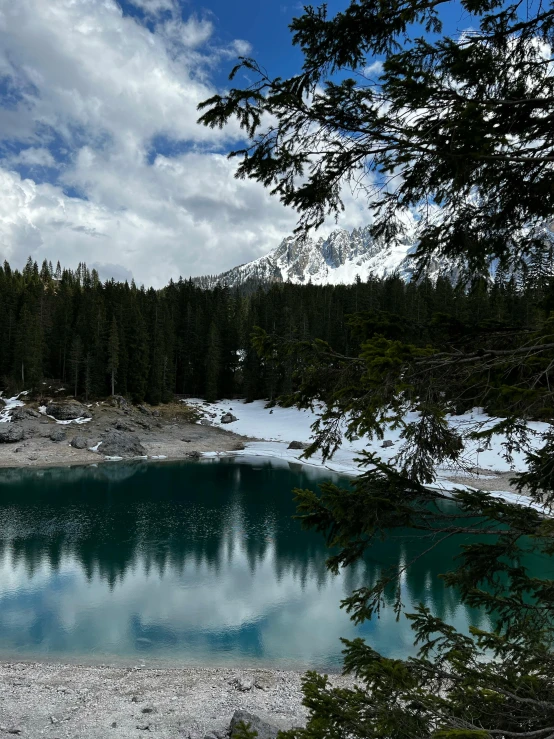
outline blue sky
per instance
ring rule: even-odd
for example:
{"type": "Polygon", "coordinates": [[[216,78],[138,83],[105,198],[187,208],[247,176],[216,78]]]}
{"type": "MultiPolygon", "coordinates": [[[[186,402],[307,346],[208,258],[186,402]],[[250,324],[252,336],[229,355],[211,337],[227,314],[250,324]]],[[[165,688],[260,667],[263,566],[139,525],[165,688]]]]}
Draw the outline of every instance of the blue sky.
{"type": "MultiPolygon", "coordinates": [[[[193,11],[200,17],[210,20],[215,26],[214,36],[222,44],[229,43],[238,38],[247,39],[252,46],[251,54],[256,58],[263,58],[270,72],[273,68],[276,74],[287,76],[296,72],[303,61],[300,52],[291,46],[288,26],[294,16],[301,13],[302,3],[290,0],[241,0],[234,2],[223,0],[206,0],[202,2],[189,2],[178,0],[184,19],[193,11]]],[[[119,0],[123,11],[148,22],[143,11],[127,0],[119,0]]],[[[345,3],[334,0],[328,5],[330,9],[344,7],[345,3]]],[[[219,80],[225,81],[227,71],[226,67],[220,70],[219,80]]]]}
{"type": "MultiPolygon", "coordinates": [[[[254,56],[274,75],[286,76],[297,72],[302,62],[299,51],[291,46],[288,24],[301,10],[298,4],[284,0],[202,0],[0,0],[0,258],[19,268],[30,255],[39,262],[45,258],[72,267],[82,260],[99,269],[102,277],[135,278],[139,283],[160,286],[180,275],[214,274],[265,254],[293,230],[297,217],[256,183],[236,180],[233,176],[236,164],[224,155],[241,134],[235,124],[216,132],[197,125],[197,103],[223,89],[239,53],[254,56]]],[[[346,229],[368,223],[367,204],[346,193],[346,210],[338,224],[346,229]]],[[[451,4],[449,29],[467,28],[471,23],[451,4]]],[[[347,0],[330,0],[330,13],[345,7],[347,0]]]]}

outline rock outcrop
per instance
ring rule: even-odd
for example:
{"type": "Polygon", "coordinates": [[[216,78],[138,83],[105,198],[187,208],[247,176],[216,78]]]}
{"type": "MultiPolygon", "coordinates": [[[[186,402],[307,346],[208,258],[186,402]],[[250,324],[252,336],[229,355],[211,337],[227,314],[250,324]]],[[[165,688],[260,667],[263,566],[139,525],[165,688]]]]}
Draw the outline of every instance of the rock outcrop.
{"type": "Polygon", "coordinates": [[[194,278],[194,282],[203,288],[211,288],[218,284],[236,287],[247,282],[283,282],[288,281],[298,284],[352,284],[358,275],[363,281],[370,273],[381,278],[396,273],[409,280],[414,269],[408,256],[416,250],[417,242],[416,234],[417,221],[407,216],[406,221],[406,232],[397,236],[395,240],[386,242],[382,239],[376,239],[371,235],[369,226],[351,231],[337,229],[326,238],[314,238],[297,235],[286,237],[279,246],[267,254],[249,263],[239,266],[219,275],[194,278]]]}
{"type": "Polygon", "coordinates": [[[25,438],[24,429],[20,426],[15,425],[11,423],[0,424],[0,443],[12,443],[21,441],[25,438]]]}
{"type": "Polygon", "coordinates": [[[120,408],[124,410],[130,410],[131,406],[129,402],[121,395],[115,395],[111,397],[111,404],[112,406],[120,408]]]}
{"type": "Polygon", "coordinates": [[[16,407],[11,413],[11,421],[22,421],[26,420],[30,418],[40,418],[40,413],[39,413],[33,409],[24,407],[16,407]]]}
{"type": "Polygon", "coordinates": [[[131,457],[138,457],[147,455],[146,450],[136,436],[124,431],[110,430],[105,436],[98,449],[99,452],[106,456],[131,457]]]}
{"type": "Polygon", "coordinates": [[[69,401],[67,402],[54,402],[47,405],[46,410],[47,415],[54,417],[57,420],[74,420],[78,418],[92,418],[92,415],[86,406],[76,401],[69,401]]]}
{"type": "Polygon", "coordinates": [[[73,448],[81,450],[87,448],[88,444],[87,439],[81,435],[77,435],[71,440],[70,444],[73,448]]]}

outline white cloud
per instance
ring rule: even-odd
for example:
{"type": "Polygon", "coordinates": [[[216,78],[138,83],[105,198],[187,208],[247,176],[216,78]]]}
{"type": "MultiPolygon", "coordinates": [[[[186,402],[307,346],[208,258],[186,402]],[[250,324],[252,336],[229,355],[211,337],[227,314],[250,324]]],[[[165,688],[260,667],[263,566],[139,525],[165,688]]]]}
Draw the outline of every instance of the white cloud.
{"type": "Polygon", "coordinates": [[[56,167],[56,162],[50,151],[43,147],[31,147],[26,149],[22,149],[19,154],[9,158],[9,162],[13,165],[21,164],[31,167],[56,167]]]}
{"type": "Polygon", "coordinates": [[[175,11],[176,6],[174,0],[130,0],[135,7],[139,8],[149,15],[156,15],[161,12],[167,11],[171,12],[175,11]]]}
{"type": "MultiPolygon", "coordinates": [[[[266,253],[294,228],[297,215],[286,209],[259,184],[234,179],[235,164],[222,154],[240,134],[236,124],[215,132],[197,124],[197,104],[216,92],[210,78],[218,64],[229,65],[229,57],[250,53],[249,43],[238,39],[221,48],[215,43],[213,23],[194,14],[183,20],[176,0],[132,0],[154,19],[150,28],[124,13],[114,0],[0,0],[0,74],[8,91],[0,111],[0,130],[10,154],[0,161],[0,257],[21,268],[29,254],[39,262],[45,258],[71,267],[82,261],[99,264],[104,275],[133,275],[137,282],[161,286],[170,278],[219,272],[266,253]],[[45,183],[43,178],[57,173],[57,180],[45,183]]],[[[365,222],[358,204],[340,222],[346,226],[365,222]]]]}
{"type": "Polygon", "coordinates": [[[213,33],[213,26],[211,22],[206,19],[199,19],[195,16],[193,16],[185,23],[175,18],[165,22],[162,27],[164,32],[168,39],[172,39],[175,43],[180,44],[187,48],[192,48],[200,46],[209,40],[213,33]]]}
{"type": "Polygon", "coordinates": [[[233,165],[222,155],[186,154],[174,159],[158,158],[151,168],[140,162],[132,163],[122,154],[119,168],[115,153],[101,155],[83,148],[69,177],[75,186],[86,185],[89,200],[66,197],[60,187],[24,180],[15,172],[0,171],[0,254],[14,264],[22,265],[30,253],[39,262],[45,258],[73,266],[80,261],[102,264],[101,274],[118,278],[130,271],[138,282],[161,286],[171,278],[217,272],[256,257],[281,239],[294,225],[294,216],[253,182],[233,180],[233,165]]]}
{"type": "Polygon", "coordinates": [[[213,24],[194,15],[183,21],[174,0],[135,0],[135,4],[153,15],[168,10],[150,30],[122,12],[114,0],[0,0],[0,70],[12,91],[11,104],[0,109],[0,126],[8,142],[24,148],[2,161],[0,211],[0,255],[19,267],[30,253],[37,261],[47,258],[71,266],[82,260],[104,266],[104,272],[131,274],[141,283],[161,285],[173,276],[216,272],[256,257],[276,244],[295,224],[295,215],[286,211],[258,185],[233,179],[234,165],[215,150],[225,150],[238,133],[236,126],[222,132],[197,125],[197,103],[216,92],[209,80],[210,70],[223,58],[250,50],[248,43],[238,40],[221,49],[212,44],[213,24]],[[30,168],[59,166],[59,179],[54,184],[22,179],[17,171],[22,164],[30,168]],[[153,143],[162,141],[163,153],[152,156],[153,143]],[[83,198],[69,197],[63,191],[70,187],[83,198]]]}
{"type": "Polygon", "coordinates": [[[371,64],[364,69],[363,72],[364,76],[371,78],[377,78],[382,74],[383,70],[383,61],[377,60],[371,64]]]}

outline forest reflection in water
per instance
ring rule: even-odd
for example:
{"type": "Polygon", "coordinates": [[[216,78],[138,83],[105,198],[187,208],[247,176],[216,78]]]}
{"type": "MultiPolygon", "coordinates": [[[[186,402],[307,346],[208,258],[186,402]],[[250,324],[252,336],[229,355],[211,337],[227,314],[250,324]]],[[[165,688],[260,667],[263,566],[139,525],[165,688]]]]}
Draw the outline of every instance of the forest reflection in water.
{"type": "MultiPolygon", "coordinates": [[[[312,487],[329,478],[348,486],[348,480],[314,468],[258,458],[222,459],[188,463],[118,464],[90,467],[0,471],[0,655],[100,660],[156,658],[186,664],[260,663],[282,667],[339,667],[341,660],[341,637],[363,636],[385,655],[402,656],[413,653],[412,633],[405,618],[398,625],[390,608],[379,619],[355,628],[338,604],[355,587],[373,582],[386,566],[398,569],[428,545],[410,532],[375,546],[363,562],[334,577],[325,568],[327,552],[321,536],[302,530],[293,516],[292,487],[312,487]]],[[[408,606],[424,601],[441,617],[466,630],[469,623],[485,625],[478,614],[460,606],[454,591],[446,589],[437,575],[449,568],[461,542],[450,539],[409,569],[402,581],[404,603],[408,606]]]]}

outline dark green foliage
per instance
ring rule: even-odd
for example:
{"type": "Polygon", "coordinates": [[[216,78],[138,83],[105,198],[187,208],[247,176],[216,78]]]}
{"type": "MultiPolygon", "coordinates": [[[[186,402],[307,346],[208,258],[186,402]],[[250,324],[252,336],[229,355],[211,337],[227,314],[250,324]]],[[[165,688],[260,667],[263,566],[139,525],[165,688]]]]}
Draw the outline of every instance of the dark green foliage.
{"type": "Polygon", "coordinates": [[[406,660],[383,658],[374,647],[360,639],[344,640],[345,670],[356,676],[356,689],[333,689],[325,677],[309,672],[304,679],[304,702],[310,712],[307,727],[283,733],[282,739],[401,739],[417,737],[428,739],[483,739],[519,737],[552,737],[554,724],[554,592],[551,569],[554,552],[554,526],[531,508],[510,505],[485,493],[457,492],[458,512],[441,506],[441,495],[380,466],[369,470],[348,489],[342,490],[331,484],[322,485],[320,496],[309,490],[296,490],[299,516],[305,526],[323,532],[334,551],[327,564],[333,572],[358,560],[374,541],[406,527],[425,533],[430,548],[419,556],[428,556],[440,540],[460,533],[467,539],[457,568],[443,576],[447,585],[457,588],[466,605],[486,611],[491,619],[492,630],[474,628],[464,635],[422,605],[407,615],[403,606],[401,581],[404,570],[414,564],[410,561],[383,573],[374,582],[353,592],[342,604],[356,623],[377,616],[391,599],[398,618],[409,618],[420,650],[417,656],[406,660]],[[526,564],[538,556],[542,557],[544,577],[528,577],[526,564]]]}
{"type": "Polygon", "coordinates": [[[117,324],[115,317],[113,317],[109,332],[107,352],[108,358],[107,371],[110,376],[111,390],[113,396],[115,393],[115,384],[119,363],[119,340],[117,324]]]}
{"type": "MultiPolygon", "coordinates": [[[[554,342],[551,238],[545,238],[545,224],[554,216],[554,81],[551,52],[554,40],[554,5],[462,0],[453,12],[466,14],[473,31],[460,39],[444,35],[440,11],[454,3],[410,0],[353,0],[332,18],[326,6],[307,8],[292,24],[293,40],[305,56],[302,72],[291,79],[271,78],[255,60],[243,58],[231,75],[246,71],[249,86],[203,102],[202,124],[222,127],[234,116],[246,132],[236,176],[256,179],[300,213],[299,231],[321,224],[329,213],[340,213],[342,185],[349,182],[374,202],[373,236],[386,240],[402,232],[402,220],[407,209],[416,209],[420,218],[417,258],[421,276],[438,255],[457,261],[469,288],[463,295],[444,280],[416,282],[403,289],[391,279],[365,306],[357,299],[347,345],[326,333],[290,338],[263,325],[254,340],[265,361],[295,366],[295,382],[285,402],[307,408],[320,400],[323,410],[309,454],[318,449],[329,457],[345,436],[368,434],[382,439],[385,423],[400,427],[404,445],[391,465],[370,454],[361,455],[368,471],[347,491],[325,484],[319,496],[311,491],[296,491],[302,523],[325,534],[334,551],[328,566],[334,571],[361,558],[374,540],[408,527],[424,532],[431,551],[442,538],[462,533],[467,539],[457,569],[444,574],[446,584],[458,588],[466,605],[489,613],[491,628],[462,635],[422,606],[413,614],[405,614],[402,599],[402,567],[353,592],[342,604],[356,621],[378,616],[392,590],[397,618],[409,617],[420,654],[408,660],[385,659],[361,639],[345,643],[345,669],[357,676],[358,689],[335,690],[315,672],[306,676],[304,690],[308,727],[283,734],[289,739],[553,739],[554,735],[554,590],[552,576],[554,527],[533,509],[514,506],[481,492],[455,492],[459,514],[444,513],[439,492],[427,489],[438,461],[459,461],[462,440],[445,424],[445,415],[479,406],[503,418],[492,428],[473,428],[474,438],[485,445],[494,431],[506,434],[506,455],[525,447],[528,418],[553,419],[554,342]],[[545,578],[529,578],[525,564],[533,555],[547,560],[545,578]],[[498,271],[492,287],[484,278],[492,259],[498,259],[498,271]],[[521,281],[509,276],[518,259],[523,263],[521,281]],[[523,289],[533,299],[517,306],[523,289]],[[376,58],[383,67],[367,69],[376,58]],[[420,412],[407,420],[407,410],[420,412]]],[[[553,437],[547,433],[541,449],[529,455],[529,471],[515,483],[550,511],[554,509],[553,437]]]]}
{"type": "MultiPolygon", "coordinates": [[[[551,363],[553,356],[554,326],[545,309],[552,289],[550,279],[516,285],[512,282],[478,283],[468,289],[453,286],[444,279],[407,284],[395,276],[380,280],[373,278],[350,285],[325,286],[276,284],[245,293],[222,288],[203,290],[183,279],[158,291],[110,281],[103,284],[81,264],[79,275],[61,269],[59,280],[45,270],[36,275],[33,266],[23,274],[6,265],[0,269],[0,375],[2,387],[21,388],[37,387],[44,378],[66,382],[78,396],[101,397],[115,391],[140,401],[165,402],[175,393],[194,396],[264,398],[271,399],[314,391],[322,399],[328,388],[341,387],[345,394],[336,409],[337,417],[346,411],[350,384],[363,378],[360,399],[370,392],[372,399],[364,412],[367,421],[386,399],[392,412],[403,413],[405,404],[413,401],[426,410],[425,423],[442,439],[446,457],[455,452],[456,440],[445,436],[438,411],[446,395],[451,410],[463,411],[478,405],[502,416],[526,415],[536,419],[549,419],[553,413],[551,363]],[[275,339],[271,353],[258,354],[250,341],[257,326],[275,339]],[[309,354],[317,337],[317,361],[309,354]],[[413,360],[417,373],[405,370],[413,360]]],[[[405,430],[406,441],[412,442],[423,426],[405,430]]],[[[379,434],[378,413],[373,428],[379,434]]],[[[411,463],[421,466],[426,456],[411,463]]]]}
{"type": "Polygon", "coordinates": [[[338,214],[342,210],[341,189],[346,182],[375,203],[374,235],[385,239],[402,232],[403,211],[416,207],[420,217],[419,264],[426,267],[437,254],[449,255],[473,275],[481,273],[491,258],[499,258],[502,267],[525,255],[544,271],[543,249],[540,238],[541,224],[554,215],[554,83],[550,55],[554,39],[554,10],[551,4],[466,0],[456,3],[450,0],[354,0],[332,17],[327,6],[307,7],[290,25],[293,43],[301,49],[304,59],[302,71],[292,78],[272,77],[255,60],[243,57],[230,76],[248,80],[248,85],[213,97],[198,106],[205,111],[199,121],[210,127],[222,127],[236,117],[247,139],[244,147],[230,155],[241,157],[236,176],[256,179],[300,213],[300,230],[320,225],[329,213],[338,214]],[[466,17],[472,32],[451,38],[443,33],[442,13],[466,17]],[[423,38],[423,28],[433,34],[423,38]]]}

